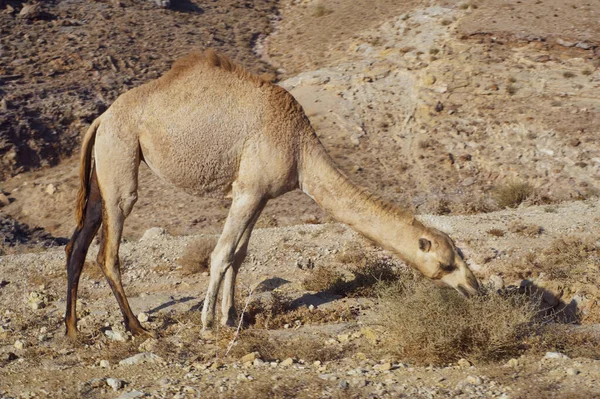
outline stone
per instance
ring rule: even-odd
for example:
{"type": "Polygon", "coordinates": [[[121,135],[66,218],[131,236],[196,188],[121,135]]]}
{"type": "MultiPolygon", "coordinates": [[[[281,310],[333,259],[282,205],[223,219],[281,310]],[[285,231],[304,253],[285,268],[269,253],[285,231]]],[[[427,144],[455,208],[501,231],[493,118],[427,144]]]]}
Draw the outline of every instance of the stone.
{"type": "Polygon", "coordinates": [[[349,341],[350,339],[350,334],[340,334],[337,336],[337,340],[341,343],[345,343],[349,341]]]}
{"type": "Polygon", "coordinates": [[[495,291],[501,290],[505,288],[505,283],[502,277],[498,275],[493,275],[489,278],[488,282],[495,291]]]}
{"type": "Polygon", "coordinates": [[[338,384],[338,386],[342,389],[347,389],[349,388],[349,384],[347,380],[341,380],[338,384]]]}
{"type": "Polygon", "coordinates": [[[142,312],[140,313],[139,313],[137,317],[139,322],[143,323],[148,321],[149,319],[149,317],[147,313],[142,312]]]}
{"type": "Polygon", "coordinates": [[[576,43],[574,42],[569,41],[559,38],[557,38],[556,41],[556,43],[562,46],[568,47],[572,47],[576,45],[576,43]]]}
{"type": "Polygon", "coordinates": [[[152,240],[152,239],[167,235],[167,230],[166,230],[161,227],[152,227],[147,230],[144,233],[140,239],[140,241],[152,240]]]}
{"type": "Polygon", "coordinates": [[[145,393],[138,391],[134,391],[136,390],[124,393],[117,397],[117,399],[132,399],[139,398],[145,396],[145,393]]]}
{"type": "Polygon", "coordinates": [[[114,391],[117,391],[123,387],[123,381],[120,380],[116,378],[107,378],[106,380],[106,384],[110,386],[114,391]]]}
{"type": "Polygon", "coordinates": [[[163,8],[170,8],[171,6],[171,1],[169,0],[153,0],[154,4],[158,7],[163,8]]]}
{"type": "Polygon", "coordinates": [[[122,365],[135,365],[143,363],[156,363],[162,361],[162,358],[159,356],[149,352],[143,352],[127,358],[120,361],[119,364],[122,365]]]}
{"type": "Polygon", "coordinates": [[[468,376],[465,380],[468,384],[475,385],[480,385],[484,382],[483,381],[479,376],[468,376]]]}
{"type": "Polygon", "coordinates": [[[243,356],[240,360],[242,363],[253,362],[257,359],[261,358],[258,352],[251,352],[253,353],[249,353],[243,356]]]}
{"type": "Polygon", "coordinates": [[[10,200],[9,199],[4,193],[0,192],[0,207],[6,206],[10,204],[10,200]]]}
{"type": "Polygon", "coordinates": [[[572,376],[580,374],[580,371],[578,369],[572,368],[567,368],[566,370],[566,374],[570,376],[572,376]]]}
{"type": "Polygon", "coordinates": [[[593,47],[591,43],[585,42],[578,42],[576,45],[576,47],[586,50],[588,50],[592,48],[593,47]]]}
{"type": "Polygon", "coordinates": [[[435,76],[428,74],[423,78],[423,82],[425,86],[432,86],[436,81],[437,80],[435,76]]]}
{"type": "Polygon", "coordinates": [[[49,195],[53,195],[57,190],[56,186],[55,186],[52,184],[48,184],[45,189],[45,192],[49,195]]]}
{"type": "Polygon", "coordinates": [[[462,358],[457,362],[457,364],[458,366],[464,368],[470,367],[472,364],[471,362],[466,359],[462,358]]]}
{"type": "Polygon", "coordinates": [[[31,4],[25,4],[21,10],[18,15],[19,18],[28,19],[34,19],[40,16],[41,14],[41,6],[37,3],[33,3],[31,4]]]}
{"type": "Polygon", "coordinates": [[[107,360],[101,360],[99,363],[100,367],[103,368],[109,368],[110,366],[110,362],[107,360]]]}
{"type": "Polygon", "coordinates": [[[383,362],[385,363],[378,364],[373,366],[373,369],[377,371],[387,371],[392,369],[392,364],[389,362],[383,362]]]}
{"type": "Polygon", "coordinates": [[[290,366],[294,364],[294,359],[290,358],[288,358],[284,360],[280,363],[281,366],[286,367],[290,366]]]}
{"type": "Polygon", "coordinates": [[[151,352],[155,348],[158,343],[158,340],[154,338],[149,338],[146,340],[138,346],[138,350],[142,351],[143,352],[151,352]]]}
{"type": "Polygon", "coordinates": [[[114,330],[108,330],[104,331],[105,335],[110,339],[114,341],[117,341],[122,342],[126,341],[126,338],[124,334],[118,331],[114,330]]]}
{"type": "Polygon", "coordinates": [[[14,349],[20,350],[24,349],[25,345],[25,343],[24,342],[20,340],[16,340],[13,346],[16,348],[14,349]]]}
{"type": "Polygon", "coordinates": [[[515,358],[511,358],[505,365],[506,367],[510,367],[514,368],[519,366],[519,360],[515,358]]]}
{"type": "Polygon", "coordinates": [[[544,359],[557,359],[568,360],[569,358],[569,357],[559,352],[547,352],[544,357],[544,359]]]}

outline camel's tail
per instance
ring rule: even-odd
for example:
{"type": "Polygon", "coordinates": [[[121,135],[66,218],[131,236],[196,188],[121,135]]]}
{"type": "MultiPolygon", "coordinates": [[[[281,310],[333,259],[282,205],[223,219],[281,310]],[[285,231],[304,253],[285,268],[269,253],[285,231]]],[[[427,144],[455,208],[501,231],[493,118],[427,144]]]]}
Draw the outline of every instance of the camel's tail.
{"type": "Polygon", "coordinates": [[[80,164],[80,186],[78,192],[76,205],[75,216],[78,228],[83,228],[85,209],[90,186],[92,158],[92,152],[95,142],[96,132],[100,124],[100,118],[96,118],[87,131],[82,142],[80,164]]]}

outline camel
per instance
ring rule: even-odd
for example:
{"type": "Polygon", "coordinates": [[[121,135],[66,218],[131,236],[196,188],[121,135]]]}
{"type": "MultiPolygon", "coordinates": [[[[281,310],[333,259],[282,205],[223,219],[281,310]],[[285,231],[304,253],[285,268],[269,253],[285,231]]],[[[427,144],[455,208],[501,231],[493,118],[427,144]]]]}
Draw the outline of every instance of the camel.
{"type": "Polygon", "coordinates": [[[209,50],[203,53],[194,53],[181,59],[162,77],[124,93],[100,116],[93,122],[83,138],[80,165],[80,185],[76,206],[77,227],[66,249],[68,280],[65,322],[67,336],[77,336],[76,302],[78,283],[88,248],[99,227],[103,226],[98,262],[118,302],[127,329],[134,335],[152,335],[140,323],[131,310],[121,282],[118,253],[124,222],[137,200],[138,168],[143,160],[156,175],[193,195],[233,199],[221,236],[211,254],[210,279],[201,316],[204,330],[213,325],[219,287],[223,281],[222,325],[235,325],[234,291],[236,277],[246,254],[252,230],[268,200],[299,188],[336,219],[393,252],[429,279],[454,288],[466,296],[478,294],[478,281],[447,234],[421,223],[410,213],[383,201],[378,197],[355,185],[340,171],[321,144],[301,106],[287,91],[250,73],[224,56],[209,50]]]}

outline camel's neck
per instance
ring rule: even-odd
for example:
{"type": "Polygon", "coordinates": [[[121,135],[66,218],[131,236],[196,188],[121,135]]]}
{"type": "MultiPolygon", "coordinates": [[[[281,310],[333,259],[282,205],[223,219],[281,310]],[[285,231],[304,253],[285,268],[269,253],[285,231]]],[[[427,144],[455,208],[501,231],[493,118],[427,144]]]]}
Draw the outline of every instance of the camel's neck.
{"type": "Polygon", "coordinates": [[[346,224],[367,237],[375,241],[384,248],[394,251],[405,260],[410,262],[414,259],[418,246],[418,240],[425,227],[409,213],[386,204],[368,192],[356,186],[337,168],[320,143],[308,145],[304,153],[300,175],[301,189],[314,199],[317,203],[337,220],[346,224]]]}

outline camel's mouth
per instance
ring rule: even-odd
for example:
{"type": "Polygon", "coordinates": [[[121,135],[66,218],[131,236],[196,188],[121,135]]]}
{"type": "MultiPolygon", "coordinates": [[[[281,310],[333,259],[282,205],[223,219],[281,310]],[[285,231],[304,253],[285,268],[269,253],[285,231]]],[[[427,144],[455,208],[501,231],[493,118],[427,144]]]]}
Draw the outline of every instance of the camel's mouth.
{"type": "Polygon", "coordinates": [[[469,298],[470,297],[479,295],[479,287],[476,288],[472,287],[467,287],[461,284],[454,288],[465,297],[469,298]]]}

